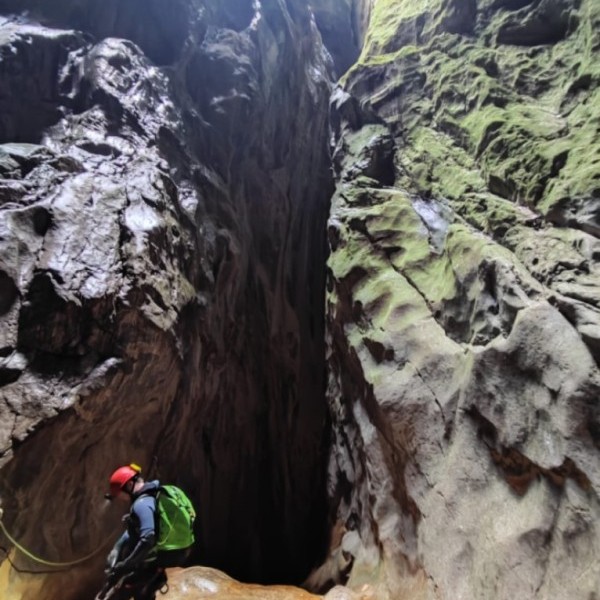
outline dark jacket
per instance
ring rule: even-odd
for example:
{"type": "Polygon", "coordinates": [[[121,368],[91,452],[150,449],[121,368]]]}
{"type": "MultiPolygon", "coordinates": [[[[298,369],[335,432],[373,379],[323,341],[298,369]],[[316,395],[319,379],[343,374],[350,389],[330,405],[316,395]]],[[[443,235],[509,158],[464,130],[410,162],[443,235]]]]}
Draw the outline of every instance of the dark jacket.
{"type": "Polygon", "coordinates": [[[118,571],[123,572],[134,570],[150,557],[155,549],[157,538],[156,526],[157,522],[157,508],[156,495],[160,486],[159,481],[155,480],[144,484],[141,490],[133,496],[133,500],[129,514],[126,518],[127,529],[115,545],[121,561],[114,566],[118,571]]]}

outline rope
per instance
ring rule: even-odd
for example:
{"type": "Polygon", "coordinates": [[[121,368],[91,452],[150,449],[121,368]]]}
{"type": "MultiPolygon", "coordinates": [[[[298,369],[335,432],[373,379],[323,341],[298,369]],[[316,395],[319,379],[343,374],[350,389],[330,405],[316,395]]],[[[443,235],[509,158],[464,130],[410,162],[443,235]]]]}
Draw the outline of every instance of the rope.
{"type": "Polygon", "coordinates": [[[60,569],[36,570],[28,569],[24,569],[16,565],[11,557],[10,552],[7,548],[0,546],[0,550],[6,555],[5,557],[13,569],[18,572],[24,574],[31,574],[35,575],[46,574],[54,574],[62,571],[60,569]]]}
{"type": "Polygon", "coordinates": [[[91,553],[83,557],[76,560],[65,562],[55,562],[46,560],[37,556],[18,543],[10,534],[7,530],[2,520],[0,518],[0,528],[4,534],[14,547],[15,547],[23,554],[35,562],[42,565],[55,568],[64,569],[80,564],[87,561],[99,553],[105,546],[109,538],[91,553]]]}

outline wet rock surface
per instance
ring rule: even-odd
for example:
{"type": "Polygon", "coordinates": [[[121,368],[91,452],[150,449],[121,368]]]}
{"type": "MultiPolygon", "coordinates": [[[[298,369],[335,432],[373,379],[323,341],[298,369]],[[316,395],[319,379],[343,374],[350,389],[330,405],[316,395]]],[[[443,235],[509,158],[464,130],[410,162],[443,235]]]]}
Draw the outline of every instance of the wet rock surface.
{"type": "Polygon", "coordinates": [[[312,585],[340,580],[353,588],[368,580],[381,598],[522,598],[594,598],[600,576],[594,557],[600,544],[598,444],[599,400],[600,264],[597,213],[600,167],[596,131],[600,116],[598,111],[599,7],[594,1],[488,2],[413,2],[381,0],[374,5],[362,55],[341,81],[332,98],[333,158],[337,181],[328,227],[327,331],[333,435],[329,491],[337,510],[338,537],[326,563],[311,575],[312,585]]]}
{"type": "MultiPolygon", "coordinates": [[[[325,444],[323,309],[324,272],[325,226],[331,187],[327,148],[328,63],[305,3],[165,1],[131,3],[67,0],[50,3],[0,1],[0,493],[6,526],[30,551],[53,561],[70,561],[98,548],[95,558],[78,569],[47,575],[17,574],[5,560],[0,569],[0,597],[17,597],[25,589],[39,600],[82,598],[98,586],[106,547],[119,529],[120,511],[102,500],[107,474],[132,460],[143,465],[146,475],[184,486],[198,507],[197,559],[254,581],[301,581],[321,551],[326,537],[323,455],[325,444]]],[[[20,569],[39,571],[40,567],[19,554],[14,560],[20,569]]]]}

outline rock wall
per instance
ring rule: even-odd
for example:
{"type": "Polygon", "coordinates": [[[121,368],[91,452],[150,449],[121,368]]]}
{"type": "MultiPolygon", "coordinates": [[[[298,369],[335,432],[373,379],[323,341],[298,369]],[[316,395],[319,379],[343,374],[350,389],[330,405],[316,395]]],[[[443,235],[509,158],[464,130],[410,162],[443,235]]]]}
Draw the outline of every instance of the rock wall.
{"type": "Polygon", "coordinates": [[[148,475],[183,485],[199,506],[197,561],[224,569],[239,579],[297,581],[307,573],[330,531],[329,557],[306,582],[314,591],[345,583],[366,599],[593,599],[600,580],[598,515],[600,424],[600,144],[600,8],[595,0],[356,0],[340,2],[299,0],[55,0],[0,0],[0,497],[6,525],[26,547],[51,560],[68,561],[96,551],[81,567],[49,574],[14,550],[4,537],[1,542],[20,571],[0,564],[0,597],[72,600],[93,597],[106,548],[120,527],[120,510],[101,500],[107,474],[122,462],[139,461],[148,475]],[[332,66],[321,36],[342,78],[328,105],[332,66]]]}
{"type": "MultiPolygon", "coordinates": [[[[90,597],[101,576],[105,552],[119,529],[120,509],[103,501],[107,475],[116,467],[134,460],[145,467],[146,475],[184,486],[199,507],[197,560],[254,580],[296,581],[304,577],[321,550],[325,533],[324,455],[326,440],[323,292],[326,245],[326,219],[332,188],[327,149],[328,62],[306,4],[302,1],[98,0],[0,0],[0,495],[6,527],[31,551],[53,561],[70,561],[96,549],[95,558],[77,569],[46,575],[17,574],[5,560],[0,568],[1,598],[76,599],[90,597]]],[[[48,570],[11,551],[16,567],[31,571],[48,570]]]]}
{"type": "Polygon", "coordinates": [[[324,43],[334,62],[335,70],[338,76],[342,76],[356,61],[360,55],[368,25],[372,8],[373,0],[310,0],[310,5],[324,43]]]}
{"type": "Polygon", "coordinates": [[[381,599],[588,599],[596,597],[600,579],[599,433],[600,347],[600,5],[595,0],[455,1],[378,0],[374,4],[361,58],[342,79],[332,98],[333,158],[337,182],[328,226],[330,250],[327,285],[327,349],[333,436],[329,483],[339,541],[326,564],[310,578],[314,585],[343,580],[355,588],[367,583],[381,599]]]}

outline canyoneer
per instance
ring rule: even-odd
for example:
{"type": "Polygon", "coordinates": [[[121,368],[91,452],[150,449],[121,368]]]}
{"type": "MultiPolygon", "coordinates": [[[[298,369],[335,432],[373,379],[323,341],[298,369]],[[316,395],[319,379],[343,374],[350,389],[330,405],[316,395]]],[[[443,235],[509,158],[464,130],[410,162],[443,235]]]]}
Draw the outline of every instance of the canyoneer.
{"type": "Polygon", "coordinates": [[[190,501],[182,490],[172,485],[162,485],[157,480],[145,482],[137,465],[133,464],[117,468],[110,477],[110,490],[106,498],[130,503],[130,512],[124,518],[126,529],[108,555],[106,569],[107,580],[101,592],[96,596],[97,600],[106,599],[123,599],[132,597],[136,600],[154,600],[157,590],[165,591],[167,580],[165,568],[183,566],[187,560],[194,542],[193,525],[195,517],[195,511],[190,501]]]}

